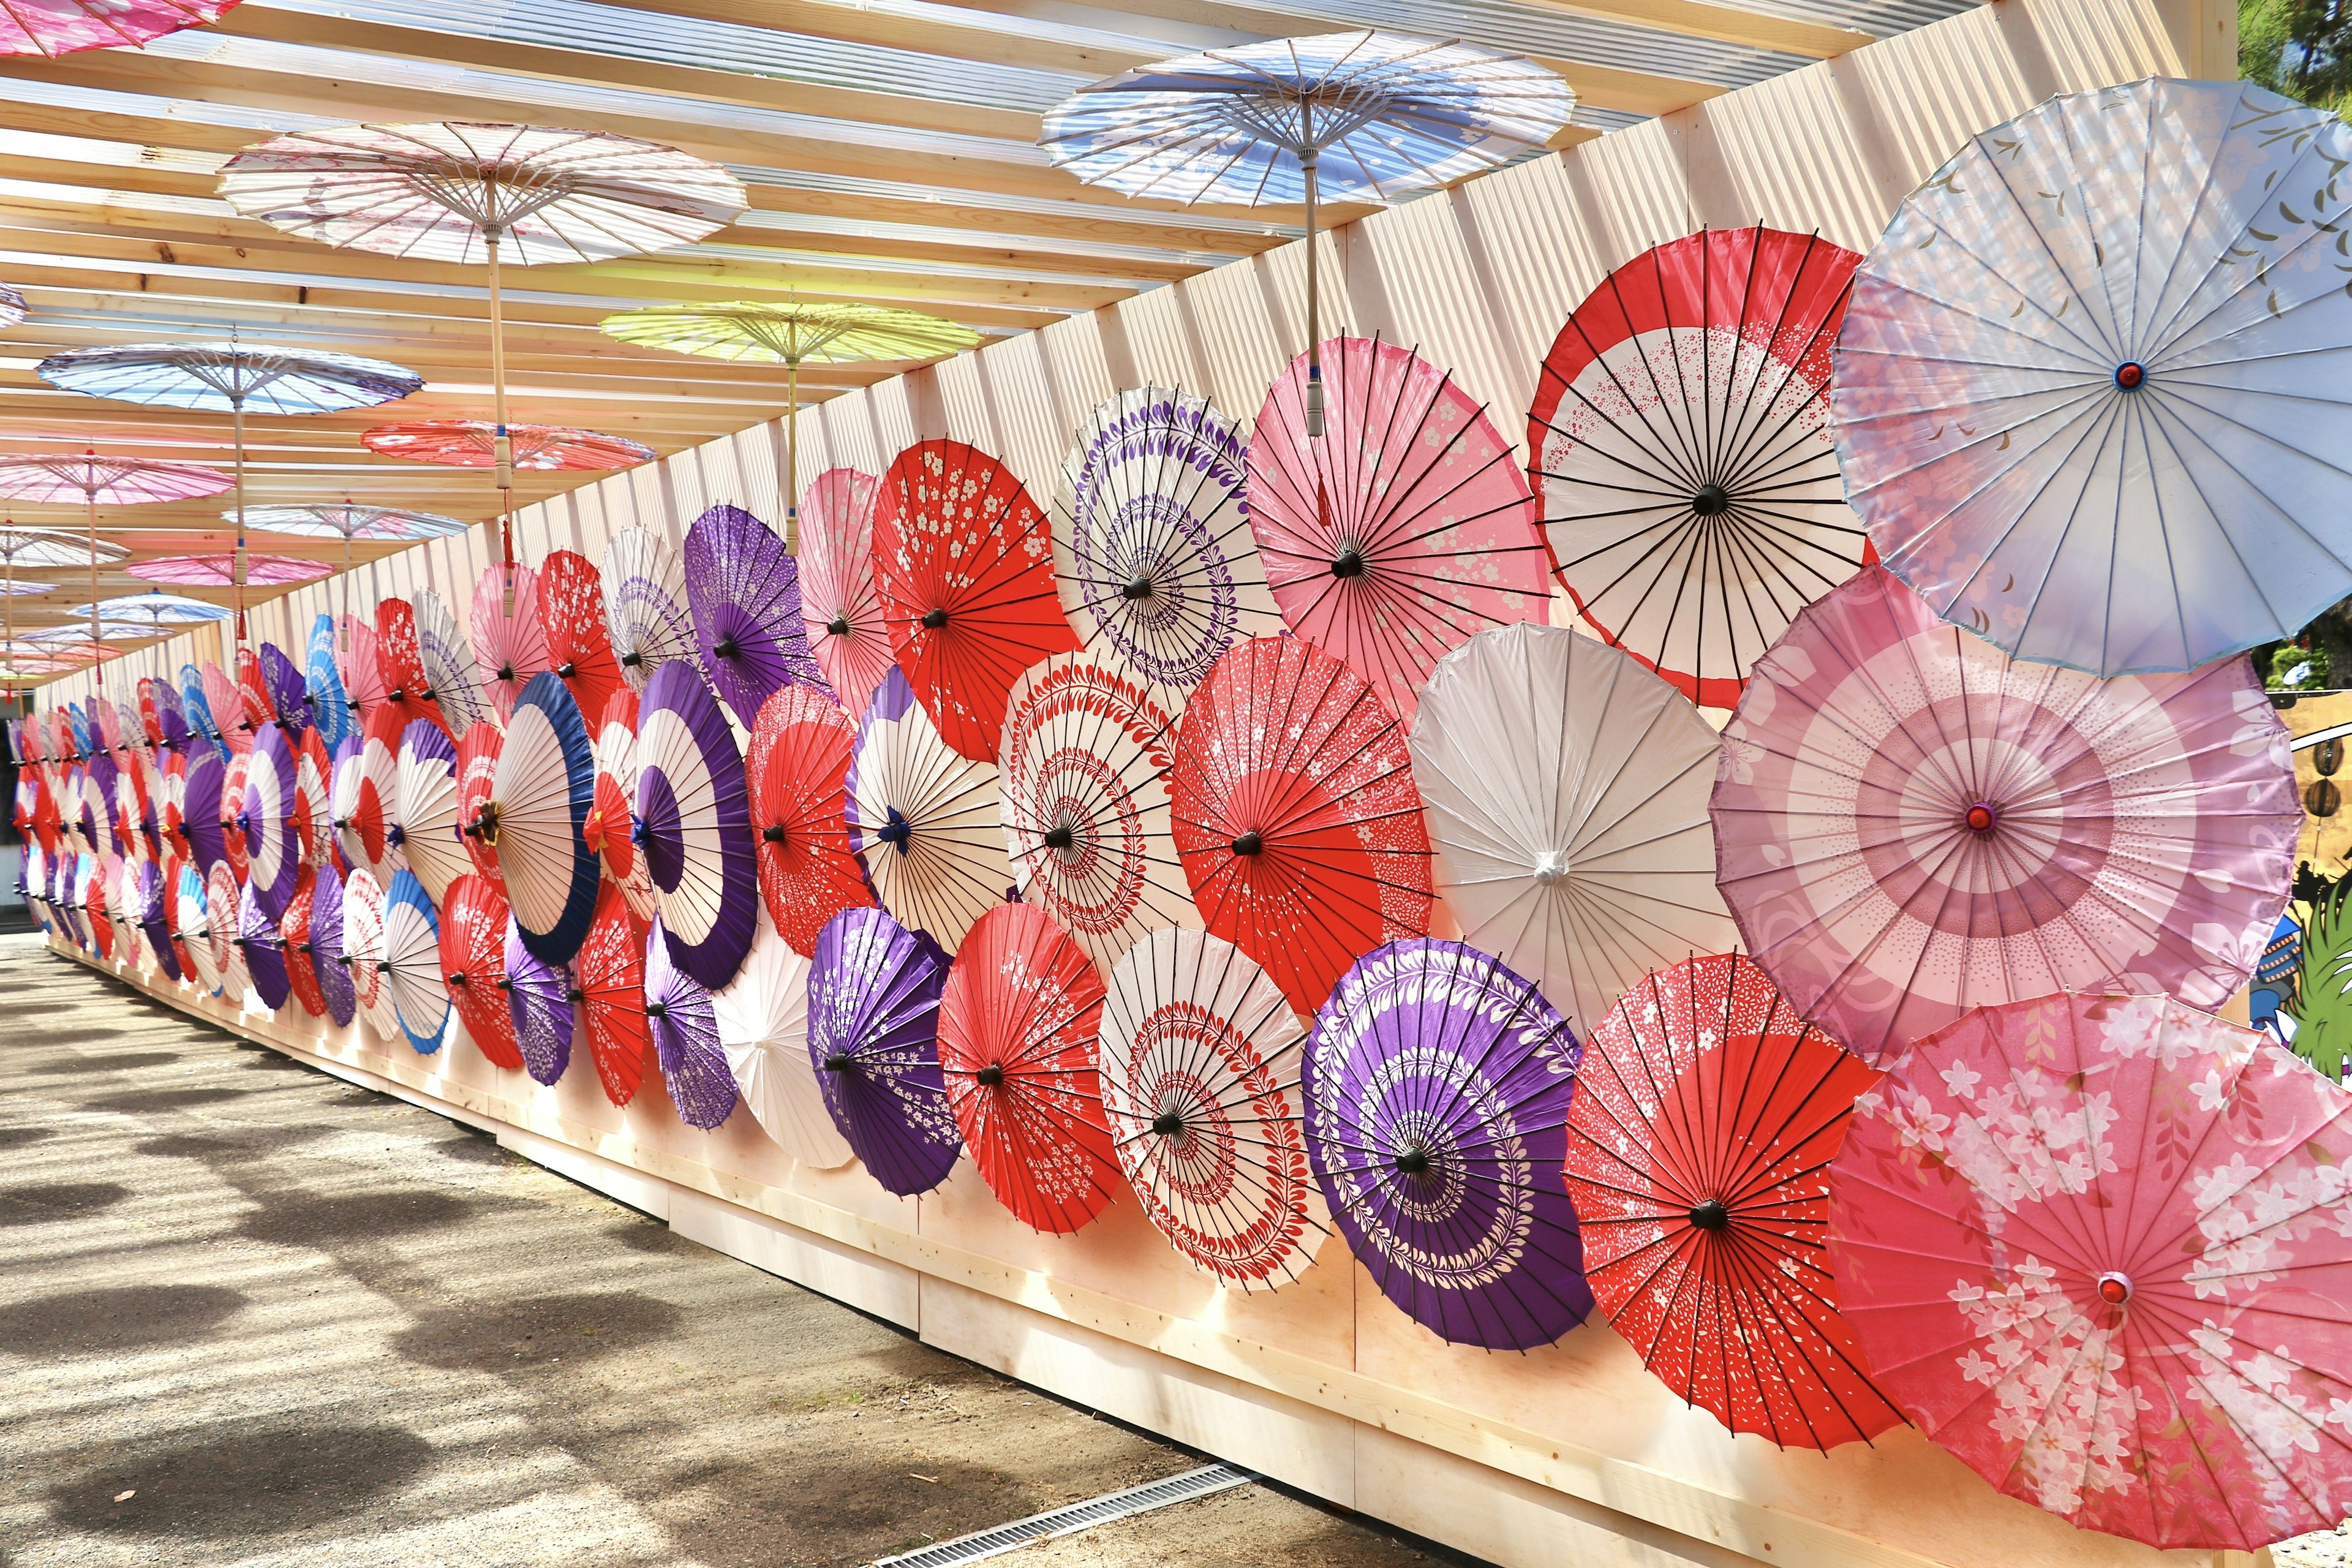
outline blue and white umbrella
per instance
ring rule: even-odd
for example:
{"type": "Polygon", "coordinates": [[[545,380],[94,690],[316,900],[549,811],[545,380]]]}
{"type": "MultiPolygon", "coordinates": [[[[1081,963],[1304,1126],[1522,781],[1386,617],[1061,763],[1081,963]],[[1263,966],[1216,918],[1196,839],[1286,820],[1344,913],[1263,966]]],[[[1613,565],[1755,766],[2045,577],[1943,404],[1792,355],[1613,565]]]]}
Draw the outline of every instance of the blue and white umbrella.
{"type": "Polygon", "coordinates": [[[511,910],[525,945],[546,964],[563,964],[580,950],[594,914],[601,862],[582,836],[594,796],[594,761],[588,732],[571,692],[551,671],[532,675],[515,703],[498,763],[485,836],[495,849],[508,887],[511,910]]]}
{"type": "Polygon", "coordinates": [[[395,872],[383,898],[381,974],[400,1030],[415,1051],[429,1056],[439,1049],[452,1005],[439,953],[439,922],[434,903],[414,873],[404,869],[395,872]]]}
{"type": "Polygon", "coordinates": [[[330,754],[358,731],[336,660],[337,644],[336,618],[331,612],[321,612],[316,618],[306,649],[305,678],[308,706],[312,719],[330,754]]]}

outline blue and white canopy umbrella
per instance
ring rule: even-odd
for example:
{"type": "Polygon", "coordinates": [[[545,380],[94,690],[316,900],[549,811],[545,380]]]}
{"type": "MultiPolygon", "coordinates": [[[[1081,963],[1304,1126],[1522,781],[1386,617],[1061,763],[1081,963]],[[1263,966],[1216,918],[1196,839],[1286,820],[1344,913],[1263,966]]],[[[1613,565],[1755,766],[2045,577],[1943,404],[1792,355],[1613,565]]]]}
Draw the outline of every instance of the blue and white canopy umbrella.
{"type": "Polygon", "coordinates": [[[1041,141],[1056,166],[1121,194],[1188,203],[1304,204],[1307,228],[1308,435],[1322,435],[1318,272],[1314,249],[1317,205],[1325,196],[1381,201],[1500,165],[1550,141],[1569,122],[1575,94],[1554,72],[1523,57],[1462,43],[1360,31],[1283,39],[1181,57],[1136,68],[1092,84],[1047,112],[1041,141]]]}
{"type": "Polygon", "coordinates": [[[358,730],[336,658],[338,638],[336,616],[323,611],[316,617],[306,649],[305,670],[306,699],[312,721],[331,755],[346,740],[357,736],[358,730]]]}
{"type": "Polygon", "coordinates": [[[452,1005],[439,954],[439,921],[432,900],[414,874],[404,868],[395,873],[383,897],[382,975],[400,1031],[415,1052],[429,1056],[438,1050],[452,1005]]]}
{"type": "Polygon", "coordinates": [[[600,863],[582,835],[594,798],[594,761],[588,732],[569,689],[550,671],[531,676],[515,704],[499,755],[491,800],[478,816],[506,879],[512,912],[525,946],[551,966],[570,961],[585,939],[595,910],[600,863]]]}

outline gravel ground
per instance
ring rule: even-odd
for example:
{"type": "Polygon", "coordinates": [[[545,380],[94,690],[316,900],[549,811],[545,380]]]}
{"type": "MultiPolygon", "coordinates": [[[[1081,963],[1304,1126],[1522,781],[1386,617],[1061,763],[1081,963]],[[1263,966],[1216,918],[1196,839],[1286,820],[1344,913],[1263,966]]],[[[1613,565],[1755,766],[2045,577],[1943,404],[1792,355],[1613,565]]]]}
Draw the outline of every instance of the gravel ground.
{"type": "MultiPolygon", "coordinates": [[[[1202,1459],[931,1349],[845,1308],[677,1237],[665,1226],[516,1158],[453,1122],[334,1079],[184,1017],[17,937],[0,945],[0,1568],[204,1564],[414,1568],[849,1565],[1196,1467],[1202,1459]]],[[[1399,1568],[1465,1560],[1409,1544],[1263,1487],[1250,1487],[1024,1551],[1025,1564],[1399,1568]]]]}

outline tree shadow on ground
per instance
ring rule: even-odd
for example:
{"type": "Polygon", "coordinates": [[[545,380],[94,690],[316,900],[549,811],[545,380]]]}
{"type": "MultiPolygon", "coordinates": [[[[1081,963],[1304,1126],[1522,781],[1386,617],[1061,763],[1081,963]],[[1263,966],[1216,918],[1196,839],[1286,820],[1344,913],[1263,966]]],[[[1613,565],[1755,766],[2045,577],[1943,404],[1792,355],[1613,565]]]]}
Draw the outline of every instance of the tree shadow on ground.
{"type": "Polygon", "coordinates": [[[0,1307],[0,1351],[29,1358],[115,1353],[204,1337],[249,1302],[243,1291],[215,1286],[152,1285],[63,1292],[0,1307]]]}
{"type": "Polygon", "coordinates": [[[263,1425],[241,1419],[162,1436],[50,1489],[48,1511],[60,1525],[96,1533],[225,1541],[281,1535],[346,1518],[398,1490],[433,1467],[436,1451],[417,1434],[390,1424],[263,1425]]]}
{"type": "Polygon", "coordinates": [[[128,1188],[114,1183],[62,1183],[32,1184],[0,1190],[0,1227],[35,1225],[67,1220],[110,1207],[130,1196],[128,1188]]]}

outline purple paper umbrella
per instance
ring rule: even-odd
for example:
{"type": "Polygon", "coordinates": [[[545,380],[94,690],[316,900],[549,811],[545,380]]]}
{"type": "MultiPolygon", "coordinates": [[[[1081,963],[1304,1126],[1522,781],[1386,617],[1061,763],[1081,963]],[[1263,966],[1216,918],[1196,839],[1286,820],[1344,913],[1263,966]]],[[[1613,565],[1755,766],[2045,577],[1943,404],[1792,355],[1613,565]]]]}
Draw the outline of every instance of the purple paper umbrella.
{"type": "Polygon", "coordinates": [[[138,878],[139,922],[164,973],[175,982],[183,977],[171,940],[170,923],[166,917],[162,868],[154,859],[141,862],[138,878]]]}
{"type": "Polygon", "coordinates": [[[109,752],[100,749],[92,752],[84,763],[91,804],[91,834],[94,842],[99,830],[103,830],[114,854],[119,856],[127,852],[129,847],[123,840],[114,805],[121,773],[109,752]]]}
{"type": "Polygon", "coordinates": [[[157,679],[151,684],[150,696],[163,739],[163,745],[173,752],[183,755],[188,754],[192,733],[178,690],[168,679],[157,679]]]}
{"type": "Polygon", "coordinates": [[[189,841],[193,859],[200,876],[208,876],[211,866],[226,858],[225,834],[221,823],[222,798],[226,770],[219,754],[207,746],[199,748],[188,763],[183,788],[182,829],[189,841]]]}
{"type": "MultiPolygon", "coordinates": [[[[667,944],[656,940],[648,944],[645,983],[646,1010],[663,1079],[682,1121],[708,1131],[723,1123],[740,1101],[740,1092],[719,1041],[710,992],[675,962],[667,944]]],[[[658,915],[652,924],[656,933],[663,929],[658,915]]]]}
{"type": "Polygon", "coordinates": [[[755,933],[760,896],[743,761],[722,711],[687,664],[674,660],[656,671],[644,692],[634,751],[634,837],[644,857],[664,927],[665,944],[678,966],[707,988],[723,988],[737,973],[755,933]]]}
{"type": "Polygon", "coordinates": [[[244,798],[237,807],[236,828],[247,836],[246,900],[259,905],[264,917],[273,921],[282,916],[295,891],[299,867],[299,847],[292,815],[299,790],[296,763],[286,732],[274,725],[260,729],[247,764],[244,798]]]}
{"type": "Polygon", "coordinates": [[[530,952],[518,925],[509,916],[505,942],[506,978],[510,1013],[527,1074],[541,1085],[555,1085],[568,1067],[583,994],[566,966],[549,964],[530,952]]]}
{"type": "Polygon", "coordinates": [[[279,727],[297,742],[310,723],[307,684],[302,671],[276,644],[262,643],[258,657],[264,685],[279,727]]]}
{"type": "Polygon", "coordinates": [[[688,530],[682,550],[687,595],[701,670],[747,731],[768,696],[786,684],[808,684],[833,695],[810,648],[802,614],[798,563],[767,525],[741,508],[721,504],[704,512],[688,530]]]}
{"type": "Polygon", "coordinates": [[[343,882],[331,867],[322,866],[317,869],[310,931],[314,970],[331,1017],[339,1027],[349,1027],[357,1013],[356,990],[346,963],[343,937],[343,882]]]}
{"type": "Polygon", "coordinates": [[[264,913],[257,900],[249,896],[241,903],[234,939],[242,952],[251,986],[267,1008],[274,1012],[285,1006],[291,994],[283,939],[276,918],[264,913]]]}
{"type": "Polygon", "coordinates": [[[941,948],[922,933],[909,931],[880,909],[860,908],[838,913],[819,931],[809,980],[808,1047],[830,1115],[853,1151],[887,1191],[910,1196],[933,1189],[948,1177],[963,1148],[947,1096],[937,1048],[937,1025],[949,962],[941,948]]]}
{"type": "Polygon", "coordinates": [[[1300,1075],[1309,1163],[1349,1245],[1394,1305],[1448,1342],[1520,1351],[1551,1343],[1592,1310],[1576,1215],[1565,1188],[1566,1121],[1582,1046],[1535,986],[1492,957],[1461,942],[1417,938],[1376,948],[1349,969],[1318,1013],[1300,1075]]]}

